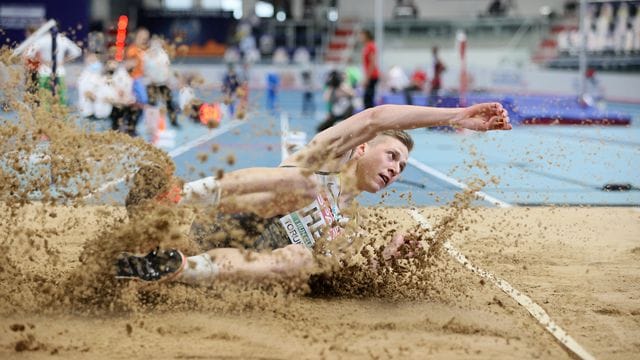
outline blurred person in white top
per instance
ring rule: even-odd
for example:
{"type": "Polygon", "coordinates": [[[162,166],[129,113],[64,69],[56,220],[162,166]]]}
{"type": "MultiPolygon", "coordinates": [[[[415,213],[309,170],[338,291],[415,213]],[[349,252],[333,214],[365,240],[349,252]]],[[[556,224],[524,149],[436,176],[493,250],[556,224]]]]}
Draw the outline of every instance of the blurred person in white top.
{"type": "Polygon", "coordinates": [[[399,66],[395,65],[389,70],[388,77],[388,85],[390,88],[391,92],[396,93],[401,91],[405,89],[409,84],[409,79],[404,70],[399,66]]]}
{"type": "Polygon", "coordinates": [[[144,74],[148,82],[147,89],[150,105],[157,105],[159,100],[163,100],[165,103],[170,122],[174,127],[178,127],[177,114],[178,110],[173,102],[173,98],[172,93],[168,85],[171,77],[170,60],[169,56],[163,47],[164,41],[158,37],[153,37],[150,42],[150,47],[146,51],[144,55],[144,74]]]}
{"type": "MultiPolygon", "coordinates": [[[[38,81],[41,88],[51,89],[52,85],[51,80],[53,62],[52,49],[52,34],[46,33],[36,39],[34,43],[27,49],[25,56],[29,58],[40,58],[40,63],[38,69],[38,81]]],[[[82,54],[81,48],[63,34],[58,33],[56,37],[56,71],[57,85],[56,92],[60,99],[61,103],[66,103],[66,88],[64,82],[64,78],[66,74],[64,64],[78,57],[82,54]]]]}
{"type": "Polygon", "coordinates": [[[92,53],[85,56],[85,66],[80,75],[77,82],[78,94],[78,107],[83,117],[94,117],[99,119],[103,119],[110,116],[112,109],[111,99],[115,97],[115,93],[113,88],[109,83],[107,78],[103,72],[103,65],[96,55],[92,53]]]}
{"type": "Polygon", "coordinates": [[[136,127],[141,109],[136,102],[136,98],[134,94],[133,85],[133,79],[123,65],[116,62],[117,61],[109,60],[106,66],[106,72],[108,76],[108,83],[112,90],[112,95],[109,100],[112,106],[112,110],[110,115],[112,120],[112,130],[124,132],[132,136],[137,136],[136,127]]]}

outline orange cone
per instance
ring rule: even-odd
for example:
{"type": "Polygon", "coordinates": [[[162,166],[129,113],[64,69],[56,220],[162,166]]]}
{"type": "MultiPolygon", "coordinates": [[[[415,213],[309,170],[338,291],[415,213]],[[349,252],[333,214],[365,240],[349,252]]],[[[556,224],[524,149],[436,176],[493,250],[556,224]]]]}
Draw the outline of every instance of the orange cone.
{"type": "Polygon", "coordinates": [[[157,128],[158,132],[162,132],[162,131],[166,130],[166,124],[165,117],[162,111],[161,110],[157,123],[157,128]]]}

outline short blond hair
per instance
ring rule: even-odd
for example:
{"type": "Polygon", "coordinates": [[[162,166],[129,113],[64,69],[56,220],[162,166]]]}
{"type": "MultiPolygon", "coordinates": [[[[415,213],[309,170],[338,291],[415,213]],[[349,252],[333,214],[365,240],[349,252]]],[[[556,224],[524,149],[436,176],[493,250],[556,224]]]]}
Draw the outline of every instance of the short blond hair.
{"type": "Polygon", "coordinates": [[[383,136],[381,135],[392,137],[400,141],[404,145],[405,145],[410,153],[414,146],[414,142],[411,136],[404,130],[393,129],[391,130],[385,130],[377,134],[377,136],[383,136]]]}

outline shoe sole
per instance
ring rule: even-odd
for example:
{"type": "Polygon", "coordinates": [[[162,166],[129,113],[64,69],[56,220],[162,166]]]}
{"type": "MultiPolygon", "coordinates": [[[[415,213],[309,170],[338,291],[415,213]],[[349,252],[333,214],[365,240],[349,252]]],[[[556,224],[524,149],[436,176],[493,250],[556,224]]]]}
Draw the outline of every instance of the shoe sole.
{"type": "Polygon", "coordinates": [[[116,275],[114,279],[121,280],[132,280],[144,283],[160,283],[170,281],[174,279],[183,272],[184,269],[187,264],[187,260],[183,253],[178,250],[173,250],[178,252],[182,260],[180,266],[178,270],[172,274],[161,278],[157,280],[145,280],[139,277],[135,276],[126,276],[116,275]]]}

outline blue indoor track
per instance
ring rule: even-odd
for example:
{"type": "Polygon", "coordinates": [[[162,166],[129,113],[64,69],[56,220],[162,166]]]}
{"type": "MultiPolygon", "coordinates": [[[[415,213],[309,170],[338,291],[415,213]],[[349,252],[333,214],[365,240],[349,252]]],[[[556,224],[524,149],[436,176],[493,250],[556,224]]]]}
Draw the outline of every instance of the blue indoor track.
{"type": "MultiPolygon", "coordinates": [[[[399,182],[392,185],[383,195],[363,194],[359,200],[366,205],[384,204],[388,206],[422,206],[447,204],[460,189],[460,183],[465,184],[480,178],[488,184],[482,190],[489,200],[495,199],[503,205],[553,205],[640,206],[640,165],[640,105],[608,104],[607,110],[631,114],[632,122],[630,126],[516,126],[510,132],[464,133],[419,129],[410,131],[416,143],[409,163],[399,182]],[[603,191],[605,184],[632,184],[630,191],[603,191]],[[500,180],[496,185],[491,179],[500,180]]],[[[220,169],[226,172],[246,167],[276,167],[281,160],[280,145],[280,117],[286,113],[291,130],[304,131],[310,140],[324,115],[325,109],[320,92],[315,95],[316,113],[302,116],[302,93],[298,91],[280,91],[275,112],[266,110],[266,98],[263,91],[256,90],[250,93],[250,110],[243,120],[223,119],[219,127],[212,130],[181,116],[181,128],[175,130],[174,144],[164,147],[175,160],[178,175],[188,181],[213,174],[220,169]]],[[[96,199],[114,199],[121,202],[125,190],[122,185],[96,199]]],[[[108,129],[111,123],[104,121],[90,121],[99,129],[108,129]]],[[[479,199],[475,204],[485,206],[495,206],[495,202],[479,199]]],[[[209,101],[220,98],[218,93],[203,97],[209,101]]],[[[11,114],[4,114],[3,118],[12,119],[11,114]]],[[[143,134],[144,130],[140,124],[139,133],[143,134]]],[[[74,99],[73,88],[69,98],[74,99]]]]}

